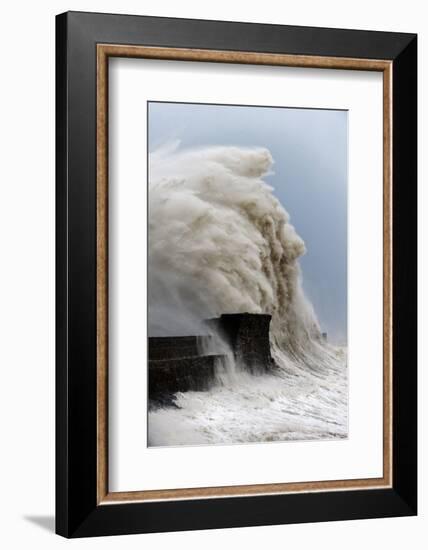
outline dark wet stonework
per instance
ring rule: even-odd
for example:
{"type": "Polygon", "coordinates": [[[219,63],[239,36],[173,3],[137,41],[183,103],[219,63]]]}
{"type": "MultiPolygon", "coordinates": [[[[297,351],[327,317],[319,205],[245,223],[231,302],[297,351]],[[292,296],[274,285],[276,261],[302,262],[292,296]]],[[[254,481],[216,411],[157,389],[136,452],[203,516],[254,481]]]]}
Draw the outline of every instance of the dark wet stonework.
{"type": "MultiPolygon", "coordinates": [[[[149,354],[149,399],[151,408],[175,406],[174,394],[178,392],[195,391],[206,391],[215,383],[217,367],[227,360],[227,356],[220,352],[215,352],[215,336],[211,334],[202,335],[155,337],[150,337],[148,342],[149,354]]],[[[244,314],[223,314],[220,318],[206,320],[207,331],[219,335],[223,341],[227,343],[238,365],[254,374],[261,374],[275,366],[270,352],[269,331],[271,315],[242,313],[244,314]]]]}

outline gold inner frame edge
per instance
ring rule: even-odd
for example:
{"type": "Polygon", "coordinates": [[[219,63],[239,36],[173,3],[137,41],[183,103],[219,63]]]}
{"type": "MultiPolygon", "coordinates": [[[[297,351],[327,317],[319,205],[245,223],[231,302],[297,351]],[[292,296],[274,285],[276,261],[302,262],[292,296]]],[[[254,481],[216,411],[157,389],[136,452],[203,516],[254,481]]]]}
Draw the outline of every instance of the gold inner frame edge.
{"type": "Polygon", "coordinates": [[[392,61],[331,57],[214,50],[120,45],[116,44],[97,44],[97,131],[96,135],[97,167],[96,185],[97,211],[96,215],[97,233],[96,253],[97,257],[97,335],[97,505],[105,505],[113,503],[233,497],[257,495],[384,488],[392,486],[392,426],[393,414],[392,391],[392,102],[392,75],[393,65],[392,61]],[[351,70],[376,71],[383,73],[383,477],[378,478],[296,482],[232,486],[114,492],[109,492],[108,485],[108,61],[109,57],[125,57],[170,60],[228,63],[351,70]]]}

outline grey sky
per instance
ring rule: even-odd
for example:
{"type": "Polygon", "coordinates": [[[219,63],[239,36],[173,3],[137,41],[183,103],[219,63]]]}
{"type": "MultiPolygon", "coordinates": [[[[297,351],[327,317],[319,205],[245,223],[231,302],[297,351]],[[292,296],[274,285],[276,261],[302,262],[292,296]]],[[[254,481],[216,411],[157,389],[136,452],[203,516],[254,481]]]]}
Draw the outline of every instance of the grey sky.
{"type": "Polygon", "coordinates": [[[275,161],[273,168],[274,174],[264,178],[274,188],[274,192],[289,214],[298,234],[304,239],[308,252],[300,261],[302,268],[304,289],[313,304],[323,330],[329,333],[329,339],[339,342],[346,342],[347,328],[347,111],[275,108],[163,103],[149,103],[149,151],[171,140],[179,139],[183,148],[194,146],[213,145],[261,146],[269,149],[275,161]]]}

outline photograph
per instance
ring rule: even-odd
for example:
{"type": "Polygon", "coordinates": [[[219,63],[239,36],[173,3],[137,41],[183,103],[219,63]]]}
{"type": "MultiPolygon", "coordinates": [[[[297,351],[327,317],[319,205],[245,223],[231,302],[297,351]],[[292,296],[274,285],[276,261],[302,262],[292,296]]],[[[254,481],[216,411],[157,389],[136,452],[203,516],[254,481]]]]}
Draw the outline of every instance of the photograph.
{"type": "Polygon", "coordinates": [[[237,444],[348,439],[347,297],[348,110],[255,105],[232,105],[147,101],[148,281],[147,285],[148,369],[148,445],[152,447],[237,444]]]}

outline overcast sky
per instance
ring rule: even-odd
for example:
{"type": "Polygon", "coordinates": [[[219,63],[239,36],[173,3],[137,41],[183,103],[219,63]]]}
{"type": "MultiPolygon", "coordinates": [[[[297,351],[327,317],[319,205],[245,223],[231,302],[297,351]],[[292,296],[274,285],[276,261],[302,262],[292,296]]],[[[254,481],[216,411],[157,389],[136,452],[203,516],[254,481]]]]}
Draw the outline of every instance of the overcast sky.
{"type": "Polygon", "coordinates": [[[153,150],[171,140],[180,140],[182,148],[193,146],[213,145],[260,146],[269,149],[274,159],[273,174],[264,178],[274,188],[274,192],[290,215],[292,223],[306,244],[307,254],[300,259],[303,276],[303,286],[314,307],[323,331],[328,332],[330,341],[346,342],[347,322],[347,112],[329,110],[226,106],[190,104],[149,103],[149,151],[153,150]]]}

